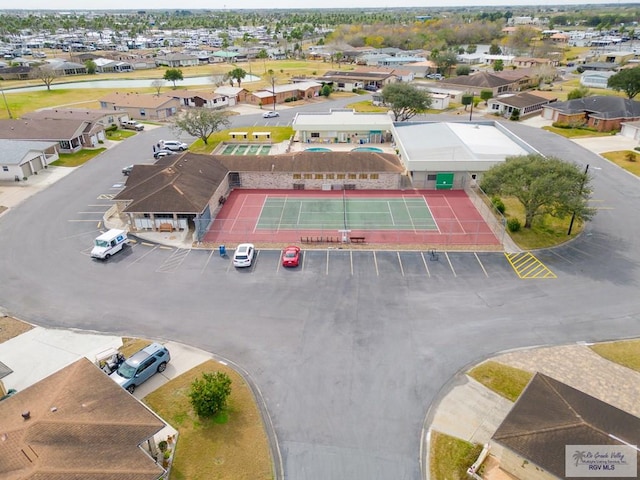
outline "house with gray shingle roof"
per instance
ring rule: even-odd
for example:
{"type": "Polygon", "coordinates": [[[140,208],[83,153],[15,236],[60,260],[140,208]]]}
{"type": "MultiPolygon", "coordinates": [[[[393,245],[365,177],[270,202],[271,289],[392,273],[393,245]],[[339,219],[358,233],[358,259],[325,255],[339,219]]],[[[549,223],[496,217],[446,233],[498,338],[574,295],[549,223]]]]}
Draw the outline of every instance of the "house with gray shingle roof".
{"type": "Polygon", "coordinates": [[[62,153],[72,153],[80,150],[85,146],[92,146],[87,143],[85,135],[90,131],[90,122],[81,120],[69,119],[2,119],[0,122],[0,139],[15,140],[28,140],[58,142],[58,151],[62,153]]]}
{"type": "Polygon", "coordinates": [[[616,96],[590,96],[563,102],[557,102],[543,107],[543,117],[554,122],[587,126],[603,132],[621,129],[621,123],[626,122],[640,121],[640,102],[633,100],[616,96]]]}
{"type": "Polygon", "coordinates": [[[521,92],[513,95],[505,95],[494,98],[488,100],[487,104],[490,112],[504,116],[510,116],[516,110],[518,110],[520,117],[525,117],[530,115],[539,114],[542,110],[544,106],[557,101],[557,97],[549,95],[543,95],[536,92],[521,92]]]}
{"type": "Polygon", "coordinates": [[[469,92],[474,92],[478,95],[481,90],[492,90],[494,96],[512,91],[518,91],[519,80],[507,79],[501,77],[487,72],[482,71],[471,75],[463,75],[451,78],[446,78],[438,83],[439,88],[452,88],[469,92]]]}
{"type": "Polygon", "coordinates": [[[165,120],[177,113],[180,103],[178,99],[168,95],[129,93],[114,92],[100,99],[100,103],[101,109],[117,110],[121,110],[127,113],[130,119],[141,120],[149,119],[154,120],[165,120]]]}
{"type": "Polygon", "coordinates": [[[6,140],[0,139],[0,150],[3,154],[0,158],[0,180],[18,181],[23,180],[45,168],[52,162],[58,160],[57,142],[6,140]]]}
{"type": "Polygon", "coordinates": [[[88,359],[83,358],[29,387],[0,402],[0,477],[6,480],[46,479],[51,480],[86,479],[121,479],[154,480],[161,478],[165,471],[152,457],[149,444],[155,444],[154,437],[166,424],[150,410],[111,379],[88,359]]]}
{"type": "Polygon", "coordinates": [[[179,53],[173,53],[165,55],[156,57],[155,61],[158,66],[165,66],[173,68],[179,67],[196,66],[199,64],[199,60],[196,56],[179,53]]]}
{"type": "MultiPolygon", "coordinates": [[[[541,373],[536,373],[492,437],[503,448],[500,460],[500,468],[522,480],[564,479],[573,477],[567,473],[567,446],[619,446],[640,445],[640,419],[605,402],[541,373]]],[[[630,459],[640,473],[640,457],[635,451],[630,459]]],[[[621,478],[611,474],[608,478],[621,478]]]]}

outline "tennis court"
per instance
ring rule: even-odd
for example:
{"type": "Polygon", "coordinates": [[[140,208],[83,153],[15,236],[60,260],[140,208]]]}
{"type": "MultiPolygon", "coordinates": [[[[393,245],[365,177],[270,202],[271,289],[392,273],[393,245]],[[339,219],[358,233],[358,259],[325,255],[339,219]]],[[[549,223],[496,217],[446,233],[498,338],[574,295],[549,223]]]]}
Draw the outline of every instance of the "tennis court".
{"type": "Polygon", "coordinates": [[[500,242],[464,191],[435,191],[409,190],[405,191],[357,190],[328,191],[294,190],[247,190],[237,189],[232,191],[203,239],[204,243],[213,244],[251,242],[258,244],[289,243],[341,243],[344,238],[360,239],[367,244],[384,244],[442,246],[475,246],[496,248],[500,242]]]}
{"type": "Polygon", "coordinates": [[[437,230],[438,228],[423,197],[383,198],[347,198],[345,190],[341,198],[325,198],[321,197],[303,198],[267,195],[256,226],[256,230],[349,230],[403,230],[420,231],[437,230]]]}

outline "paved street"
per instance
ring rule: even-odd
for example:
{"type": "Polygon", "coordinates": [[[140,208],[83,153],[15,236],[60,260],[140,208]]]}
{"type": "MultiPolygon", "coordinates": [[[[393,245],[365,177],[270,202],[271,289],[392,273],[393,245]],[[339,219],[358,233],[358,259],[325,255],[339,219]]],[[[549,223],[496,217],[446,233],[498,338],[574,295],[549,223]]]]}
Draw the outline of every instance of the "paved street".
{"type": "MultiPolygon", "coordinates": [[[[104,263],[93,261],[86,254],[98,230],[96,221],[111,204],[110,197],[121,188],[121,168],[132,163],[151,161],[152,145],[160,139],[174,136],[164,127],[142,133],[113,148],[0,217],[0,304],[10,313],[40,325],[96,330],[114,335],[130,335],[178,341],[224,357],[242,366],[262,389],[280,444],[287,479],[421,479],[419,460],[420,435],[427,410],[445,384],[463,367],[503,350],[534,345],[550,345],[640,336],[638,288],[640,257],[640,226],[634,220],[640,207],[638,181],[582,147],[544,131],[509,122],[508,126],[541,151],[594,167],[594,203],[599,213],[579,239],[554,250],[534,253],[557,277],[544,279],[521,279],[501,254],[441,253],[438,261],[430,261],[426,252],[305,252],[304,268],[289,272],[277,267],[277,253],[260,250],[256,267],[240,273],[214,253],[150,247],[138,244],[104,263]]],[[[256,122],[258,118],[236,117],[233,124],[256,122]]]]}

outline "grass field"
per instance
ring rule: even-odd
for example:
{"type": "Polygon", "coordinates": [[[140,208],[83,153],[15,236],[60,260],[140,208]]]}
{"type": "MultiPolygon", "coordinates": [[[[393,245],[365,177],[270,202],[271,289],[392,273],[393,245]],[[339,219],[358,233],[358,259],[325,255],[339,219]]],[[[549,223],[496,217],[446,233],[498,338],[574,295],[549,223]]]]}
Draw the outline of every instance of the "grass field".
{"type": "Polygon", "coordinates": [[[603,153],[601,155],[625,170],[639,177],[640,177],[640,154],[637,152],[633,152],[629,150],[625,150],[623,151],[615,151],[603,153]],[[633,153],[636,160],[631,162],[627,157],[628,153],[633,153]]]}
{"type": "MultiPolygon", "coordinates": [[[[271,132],[271,143],[280,143],[290,138],[294,133],[291,126],[283,127],[256,126],[258,127],[245,127],[232,129],[236,131],[240,130],[247,133],[250,139],[253,132],[271,132]]],[[[189,151],[196,153],[208,154],[214,151],[217,146],[222,142],[231,140],[229,134],[232,130],[227,129],[210,135],[208,139],[208,144],[205,145],[201,139],[196,140],[189,148],[189,151]]],[[[250,141],[245,143],[251,143],[250,141]]]]}
{"type": "Polygon", "coordinates": [[[430,478],[440,480],[466,480],[468,477],[466,471],[475,461],[481,452],[483,447],[439,432],[433,431],[431,436],[430,455],[430,478]]]}
{"type": "Polygon", "coordinates": [[[83,150],[75,153],[69,154],[59,154],[59,159],[50,164],[54,166],[71,167],[76,167],[85,163],[95,157],[107,149],[103,148],[97,148],[99,149],[83,150]]]}
{"type": "Polygon", "coordinates": [[[594,352],[606,359],[624,366],[636,371],[640,371],[640,339],[623,341],[603,343],[597,344],[590,347],[594,352]]]}

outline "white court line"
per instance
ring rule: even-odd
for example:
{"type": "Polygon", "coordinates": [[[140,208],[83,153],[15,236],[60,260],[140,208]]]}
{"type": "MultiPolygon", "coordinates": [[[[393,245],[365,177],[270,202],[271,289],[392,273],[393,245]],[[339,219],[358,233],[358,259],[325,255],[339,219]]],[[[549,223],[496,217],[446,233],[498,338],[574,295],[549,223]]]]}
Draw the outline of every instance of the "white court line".
{"type": "Polygon", "coordinates": [[[435,217],[432,212],[425,196],[423,194],[422,196],[423,200],[436,227],[439,234],[441,234],[442,233],[439,227],[435,217]]]}
{"type": "Polygon", "coordinates": [[[447,203],[447,204],[449,207],[453,216],[457,222],[463,234],[467,234],[467,233],[463,226],[456,215],[454,210],[451,206],[447,198],[445,197],[443,197],[447,203]]]}
{"type": "Polygon", "coordinates": [[[387,200],[387,205],[392,222],[392,226],[395,226],[395,222],[392,211],[390,206],[390,202],[388,201],[387,200]]]}
{"type": "Polygon", "coordinates": [[[405,208],[410,219],[414,234],[416,234],[418,233],[410,211],[407,204],[406,199],[403,195],[403,200],[405,208]]]}

